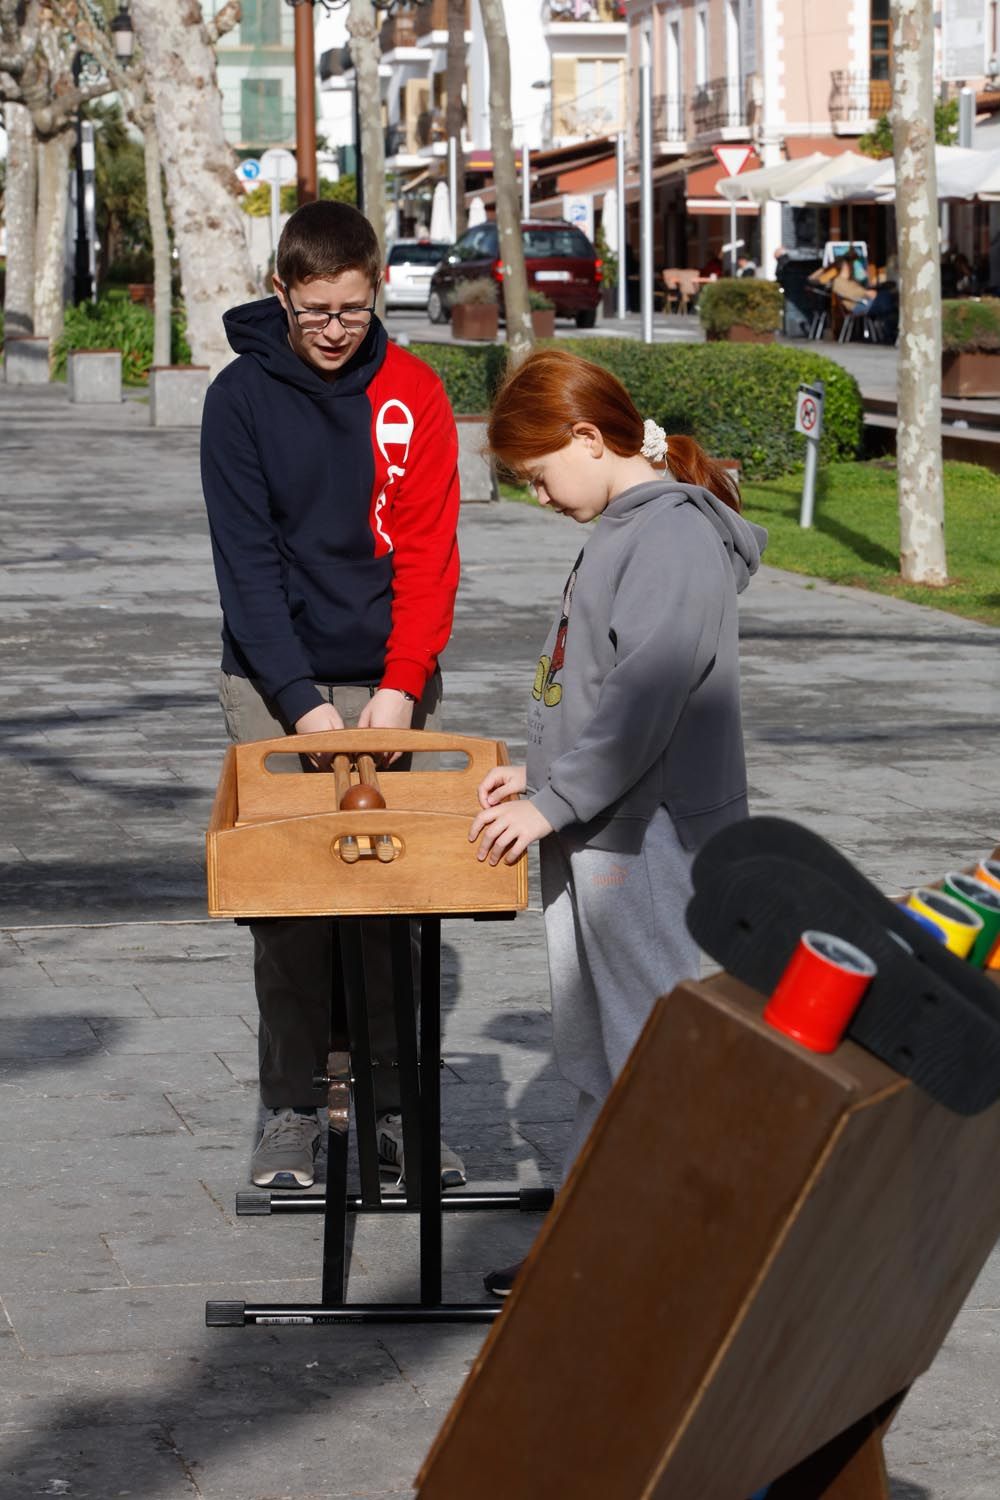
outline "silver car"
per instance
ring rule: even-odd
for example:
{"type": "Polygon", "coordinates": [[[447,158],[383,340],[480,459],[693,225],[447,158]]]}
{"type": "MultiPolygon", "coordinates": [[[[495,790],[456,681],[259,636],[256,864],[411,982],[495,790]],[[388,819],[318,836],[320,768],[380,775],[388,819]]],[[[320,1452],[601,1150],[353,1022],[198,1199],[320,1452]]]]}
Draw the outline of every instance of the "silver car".
{"type": "Polygon", "coordinates": [[[431,276],[450,248],[449,243],[422,239],[400,239],[394,243],[389,253],[385,270],[385,304],[387,310],[395,308],[423,308],[427,305],[431,276]]]}

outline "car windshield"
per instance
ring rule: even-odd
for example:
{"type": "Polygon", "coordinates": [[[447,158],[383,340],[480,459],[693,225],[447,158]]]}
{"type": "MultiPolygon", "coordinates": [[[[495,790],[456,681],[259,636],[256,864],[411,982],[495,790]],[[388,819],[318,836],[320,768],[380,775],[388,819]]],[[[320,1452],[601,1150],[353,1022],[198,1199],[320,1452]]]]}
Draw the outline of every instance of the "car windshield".
{"type": "Polygon", "coordinates": [[[405,264],[436,266],[444,257],[449,247],[445,244],[429,241],[410,244],[398,244],[392,247],[388,262],[391,266],[405,264]]]}
{"type": "Polygon", "coordinates": [[[532,228],[523,229],[523,244],[525,257],[542,258],[565,257],[594,259],[596,251],[582,232],[572,227],[532,228]]]}

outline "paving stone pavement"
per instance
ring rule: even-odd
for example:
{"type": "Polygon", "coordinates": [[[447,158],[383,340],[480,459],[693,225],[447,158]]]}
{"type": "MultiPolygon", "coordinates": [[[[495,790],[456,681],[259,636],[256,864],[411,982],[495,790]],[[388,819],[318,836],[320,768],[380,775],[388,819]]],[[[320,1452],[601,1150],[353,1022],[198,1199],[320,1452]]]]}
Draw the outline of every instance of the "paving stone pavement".
{"type": "MultiPolygon", "coordinates": [[[[319,1220],[235,1218],[256,1127],[254,1010],[245,931],[204,919],[202,835],[225,741],[216,699],[217,609],[198,484],[196,435],[151,430],[141,400],[93,411],[69,405],[63,388],[0,389],[0,481],[4,515],[0,620],[3,772],[0,1087],[6,1202],[0,1233],[0,1495],[229,1500],[383,1500],[404,1495],[483,1338],[482,1328],[204,1329],[207,1297],[313,1298],[318,1294],[319,1220]]],[[[754,806],[810,822],[891,891],[971,860],[1000,839],[994,772],[1000,632],[914,606],[765,569],[743,600],[745,709],[754,806]]],[[[544,951],[535,884],[531,909],[513,924],[445,924],[445,1128],[479,1184],[554,1181],[566,1135],[570,1102],[551,1065],[544,951]]],[[[533,507],[504,503],[463,512],[464,582],[445,666],[448,722],[456,730],[497,735],[522,752],[523,706],[538,650],[581,535],[533,507]]],[[[905,1404],[888,1442],[896,1500],[996,1500],[1000,1467],[1000,1257],[992,1258],[936,1363],[905,1404]]],[[[532,1223],[492,1214],[447,1222],[447,1293],[475,1298],[483,1269],[518,1257],[531,1240],[532,1223]]],[[[408,1294],[414,1226],[363,1219],[355,1226],[350,1289],[356,1298],[408,1294]]]]}

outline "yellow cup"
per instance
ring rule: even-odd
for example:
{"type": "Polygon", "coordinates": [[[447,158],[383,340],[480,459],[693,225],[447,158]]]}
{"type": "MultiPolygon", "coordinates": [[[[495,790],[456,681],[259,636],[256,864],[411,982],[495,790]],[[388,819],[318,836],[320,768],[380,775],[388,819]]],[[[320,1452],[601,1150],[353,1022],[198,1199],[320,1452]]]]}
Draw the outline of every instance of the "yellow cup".
{"type": "Polygon", "coordinates": [[[946,947],[960,958],[967,958],[983,925],[981,917],[958,899],[936,889],[922,888],[911,893],[906,903],[909,907],[934,921],[946,934],[946,947]]]}

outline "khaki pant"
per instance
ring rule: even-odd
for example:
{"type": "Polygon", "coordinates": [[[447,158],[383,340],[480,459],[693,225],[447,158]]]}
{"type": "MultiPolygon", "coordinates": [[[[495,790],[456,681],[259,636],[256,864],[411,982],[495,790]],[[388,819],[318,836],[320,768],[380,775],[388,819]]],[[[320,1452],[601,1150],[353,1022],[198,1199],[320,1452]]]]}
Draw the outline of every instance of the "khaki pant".
{"type": "MultiPolygon", "coordinates": [[[[258,1042],[261,1101],[268,1108],[324,1106],[327,1094],[312,1085],[314,1072],[325,1072],[330,1035],[331,1003],[343,1004],[334,991],[334,922],[325,918],[276,918],[249,923],[254,943],[254,976],[260,1019],[258,1042]]],[[[393,1011],[388,919],[372,918],[361,922],[370,1042],[373,1057],[376,1115],[399,1111],[398,1074],[393,1065],[397,1056],[393,1011]]],[[[246,678],[220,673],[220,700],[230,738],[238,744],[292,732],[274,705],[246,678]]],[[[369,686],[316,684],[323,697],[337,708],[347,727],[353,727],[375,688],[369,686]]],[[[438,729],[442,679],[436,672],[413,713],[413,728],[438,729]]],[[[392,769],[407,768],[408,758],[392,769]]],[[[415,961],[415,983],[420,969],[415,961]]],[[[414,937],[414,958],[419,958],[414,937]]]]}

